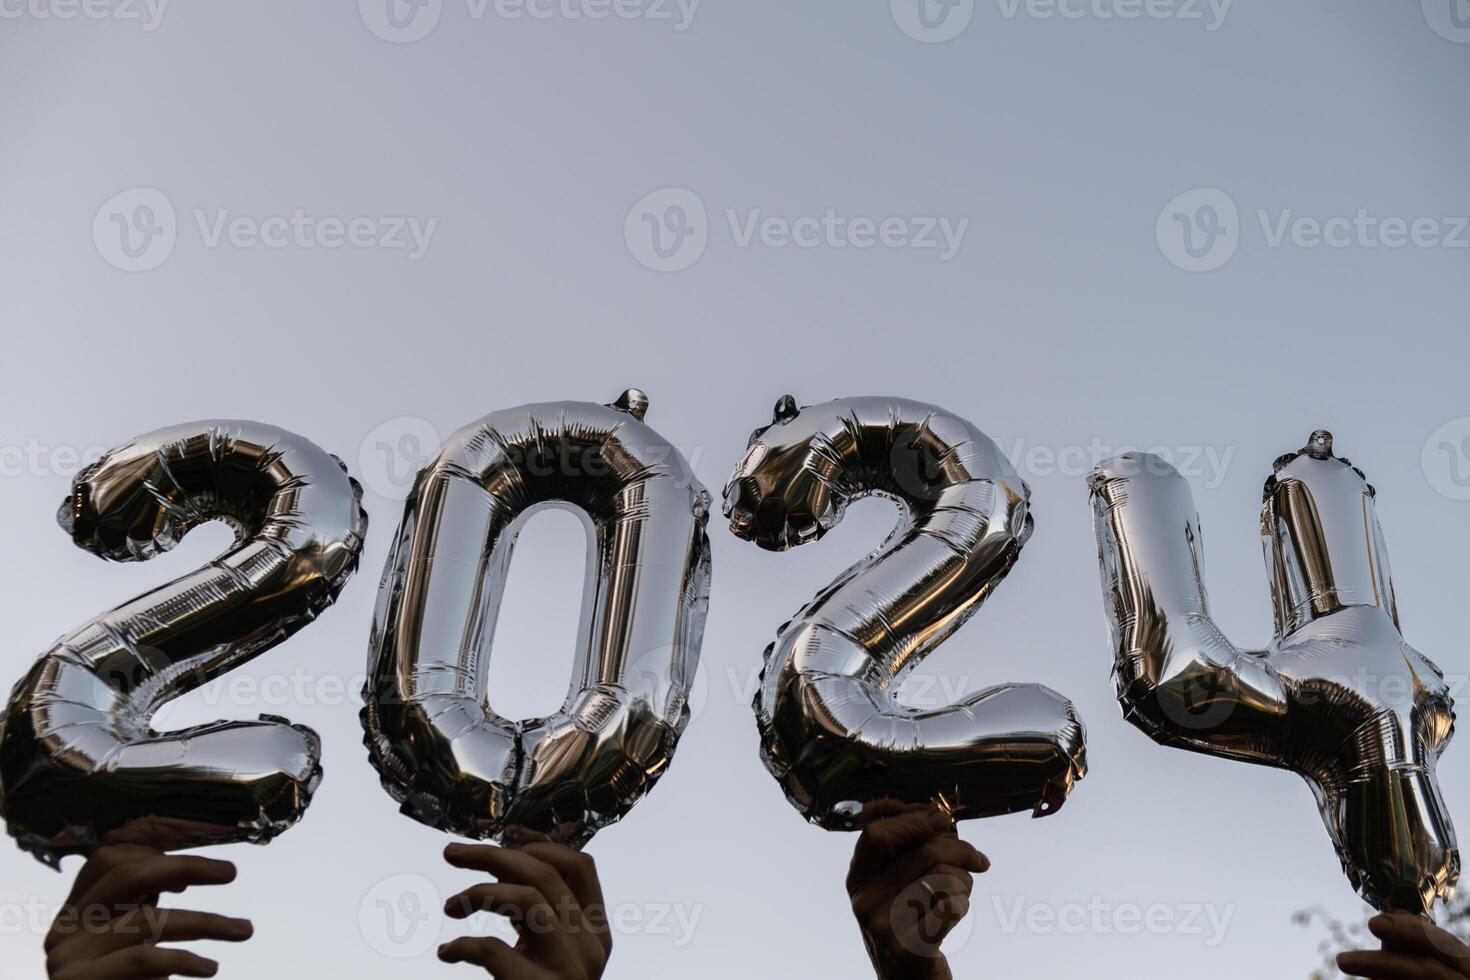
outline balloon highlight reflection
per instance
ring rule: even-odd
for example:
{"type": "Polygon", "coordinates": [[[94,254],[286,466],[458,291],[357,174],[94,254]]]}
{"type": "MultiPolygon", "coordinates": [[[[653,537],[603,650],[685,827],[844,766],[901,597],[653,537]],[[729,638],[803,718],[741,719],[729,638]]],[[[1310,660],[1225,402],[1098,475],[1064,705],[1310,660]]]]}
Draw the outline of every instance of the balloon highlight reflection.
{"type": "Polygon", "coordinates": [[[1375,510],[1375,490],[1349,461],[1334,455],[1331,434],[1318,430],[1302,450],[1279,458],[1265,486],[1261,523],[1276,619],[1276,638],[1265,650],[1239,650],[1218,629],[1207,609],[1199,522],[1186,481],[1161,458],[1131,453],[1106,462],[1090,479],[1106,604],[1115,651],[1115,679],[1125,716],[1161,744],[1296,771],[1308,781],[1346,874],[1364,899],[1379,908],[1428,913],[1436,901],[1452,897],[1460,868],[1454,831],[1436,779],[1436,763],[1453,733],[1453,702],[1441,671],[1402,639],[1387,552],[1375,510]]]}
{"type": "Polygon", "coordinates": [[[915,710],[896,701],[893,692],[906,673],[968,620],[1009,571],[1032,531],[1028,488],[993,441],[967,421],[936,407],[904,399],[850,398],[799,409],[789,395],[778,403],[772,424],[757,431],[724,493],[732,532],[769,550],[784,550],[818,539],[841,520],[849,501],[872,494],[897,501],[904,516],[882,547],[841,575],[782,627],[766,655],[755,704],[764,761],[794,806],[812,822],[829,829],[855,829],[863,804],[884,796],[915,803],[936,803],[959,820],[1029,810],[1037,817],[1057,812],[1085,772],[1085,731],[1069,700],[1038,684],[1010,684],[989,688],[941,710],[915,710]]]}
{"type": "Polygon", "coordinates": [[[416,479],[379,594],[362,719],[371,760],[404,813],[431,826],[472,838],[511,837],[524,828],[580,847],[599,829],[625,816],[666,770],[689,716],[688,697],[698,662],[709,593],[708,496],[677,449],[643,422],[647,397],[631,388],[612,406],[568,402],[528,405],[490,415],[452,435],[416,479]],[[516,537],[528,516],[547,506],[563,507],[583,518],[590,540],[577,658],[567,700],[552,717],[513,721],[496,714],[486,697],[488,653],[516,537]]]}
{"type": "Polygon", "coordinates": [[[54,866],[65,854],[89,852],[109,833],[154,818],[167,818],[175,845],[268,840],[300,820],[321,777],[319,737],[308,728],[264,715],[259,722],[221,722],[160,734],[149,723],[161,705],[229,671],[286,639],[330,606],[356,568],[367,524],[359,487],[339,460],[298,435],[251,421],[207,421],[157,430],[112,451],[79,474],[57,517],[77,545],[111,561],[145,560],[172,548],[193,526],[219,519],[236,528],[236,545],[210,564],[103,614],[61,638],[16,685],[0,725],[0,808],[19,844],[54,866]]]}

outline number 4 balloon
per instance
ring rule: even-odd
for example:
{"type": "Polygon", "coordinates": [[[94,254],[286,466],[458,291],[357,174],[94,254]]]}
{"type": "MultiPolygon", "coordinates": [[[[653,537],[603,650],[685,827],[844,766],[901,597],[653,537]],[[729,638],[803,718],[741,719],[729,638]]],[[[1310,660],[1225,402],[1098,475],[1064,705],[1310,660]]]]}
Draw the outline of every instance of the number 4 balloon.
{"type": "Polygon", "coordinates": [[[1200,527],[1188,486],[1178,472],[1155,456],[1134,453],[1114,458],[1092,474],[1090,481],[1119,697],[1128,720],[1163,744],[1293,770],[1308,781],[1349,880],[1375,907],[1424,913],[1453,893],[1460,866],[1454,833],[1435,775],[1436,761],[1453,733],[1453,704],[1441,671],[1402,639],[1386,549],[1375,511],[1375,490],[1348,460],[1334,456],[1331,434],[1318,430],[1302,450],[1279,458],[1265,487],[1261,524],[1275,610],[1276,638],[1265,651],[1235,648],[1211,619],[1206,605],[1200,527]]]}

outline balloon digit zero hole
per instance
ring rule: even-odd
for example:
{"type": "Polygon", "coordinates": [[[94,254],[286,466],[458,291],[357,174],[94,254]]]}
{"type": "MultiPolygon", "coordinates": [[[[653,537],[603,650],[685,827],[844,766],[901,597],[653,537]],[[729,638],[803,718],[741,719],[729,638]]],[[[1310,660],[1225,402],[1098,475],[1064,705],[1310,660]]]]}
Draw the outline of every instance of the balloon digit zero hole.
{"type": "Polygon", "coordinates": [[[171,548],[194,526],[217,519],[236,529],[235,547],[205,566],[98,617],[60,639],[15,687],[0,725],[0,807],[18,843],[49,863],[95,847],[108,832],[154,817],[170,818],[171,844],[269,840],[302,817],[321,775],[319,741],[312,730],[264,715],[259,722],[218,722],[181,731],[155,733],[149,721],[162,704],[225,673],[291,636],[332,604],[357,565],[366,526],[359,487],[339,460],[296,434],[250,421],[206,421],[156,430],[108,453],[79,474],[57,517],[79,546],[112,561],[144,560],[171,548]]]}
{"type": "Polygon", "coordinates": [[[370,758],[405,814],[438,828],[472,838],[507,837],[526,830],[579,846],[630,810],[666,769],[689,717],[688,696],[698,663],[709,593],[708,496],[679,451],[643,422],[648,398],[631,388],[612,406],[567,402],[530,405],[495,413],[455,433],[418,475],[382,582],[372,636],[363,720],[370,758]],[[498,716],[486,699],[487,658],[516,535],[529,515],[546,506],[561,506],[580,516],[591,535],[577,656],[567,700],[552,717],[514,721],[498,716]]]}
{"type": "Polygon", "coordinates": [[[832,582],[780,630],[768,650],[755,703],[764,760],[794,806],[813,822],[831,830],[856,827],[864,804],[881,797],[940,805],[958,819],[1030,810],[1038,817],[1057,811],[1085,772],[1085,731],[1070,702],[1047,688],[1026,683],[993,687],[938,710],[916,710],[896,701],[893,692],[905,674],[963,624],[1008,572],[1032,531],[1028,489],[993,441],[965,420],[936,407],[903,399],[851,398],[800,409],[789,395],[777,404],[773,424],[757,430],[724,495],[732,532],[770,550],[785,550],[818,538],[840,521],[850,500],[872,494],[897,501],[904,517],[882,547],[832,582]]]}
{"type": "Polygon", "coordinates": [[[1275,612],[1276,637],[1264,651],[1235,648],[1211,618],[1207,607],[1200,526],[1187,482],[1166,461],[1148,454],[1124,454],[1105,463],[1089,477],[1120,702],[1129,721],[1162,744],[1296,771],[1308,781],[1348,878],[1364,899],[1379,908],[1425,913],[1452,896],[1460,869],[1454,831],[1437,782],[1435,766],[1453,731],[1453,701],[1440,669],[1407,644],[1400,632],[1387,551],[1376,514],[1374,489],[1348,460],[1334,455],[1331,434],[1319,429],[1301,450],[1278,458],[1264,491],[1261,526],[1275,612]]]}

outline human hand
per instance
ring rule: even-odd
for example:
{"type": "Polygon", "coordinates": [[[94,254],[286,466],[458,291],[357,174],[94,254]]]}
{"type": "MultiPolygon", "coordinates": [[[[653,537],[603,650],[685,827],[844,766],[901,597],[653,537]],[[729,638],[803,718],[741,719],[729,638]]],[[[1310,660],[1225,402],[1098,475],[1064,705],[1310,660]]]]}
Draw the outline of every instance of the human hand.
{"type": "Polygon", "coordinates": [[[935,807],[880,800],[866,805],[863,816],[865,826],[856,843],[846,885],[863,939],[880,980],[949,980],[951,973],[939,946],[968,910],[974,874],[986,872],[991,863],[982,853],[958,837],[952,818],[935,807]]]}
{"type": "Polygon", "coordinates": [[[612,942],[598,876],[591,856],[563,845],[537,840],[513,846],[450,844],[444,855],[453,866],[493,874],[497,881],[475,885],[449,899],[444,910],[452,918],[465,919],[481,910],[509,917],[519,936],[514,948],[496,937],[464,937],[440,946],[439,959],[449,963],[468,963],[482,967],[498,980],[596,980],[601,977],[611,951],[612,942]]]}
{"type": "Polygon", "coordinates": [[[1369,929],[1382,943],[1382,950],[1345,952],[1337,957],[1338,967],[1348,976],[1370,978],[1374,980],[1459,980],[1470,976],[1470,947],[1453,935],[1420,917],[1409,912],[1375,916],[1368,924],[1369,929]]]}
{"type": "Polygon", "coordinates": [[[247,920],[200,912],[158,908],[161,893],[180,893],[189,887],[227,884],[236,878],[236,868],[231,862],[167,853],[179,838],[194,832],[182,822],[148,819],[114,834],[84,863],[63,906],[45,937],[46,967],[49,980],[156,980],[170,976],[213,977],[218,970],[217,962],[184,950],[161,948],[159,943],[204,940],[242,942],[252,937],[253,925],[247,920]]]}

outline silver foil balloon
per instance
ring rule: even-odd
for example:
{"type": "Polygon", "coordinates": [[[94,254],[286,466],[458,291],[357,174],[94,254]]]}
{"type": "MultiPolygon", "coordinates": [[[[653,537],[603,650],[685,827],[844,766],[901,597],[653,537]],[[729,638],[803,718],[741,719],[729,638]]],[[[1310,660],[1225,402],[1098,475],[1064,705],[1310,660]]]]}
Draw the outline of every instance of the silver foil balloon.
{"type": "Polygon", "coordinates": [[[111,561],[145,560],[171,548],[194,526],[224,520],[238,532],[233,548],[205,566],[99,616],[58,640],[15,687],[0,725],[0,808],[19,843],[49,863],[94,848],[106,834],[155,817],[189,829],[194,844],[268,840],[300,819],[321,776],[316,733],[264,715],[259,722],[220,722],[163,734],[150,728],[150,719],[162,704],[229,671],[286,639],[331,605],[356,567],[366,526],[359,487],[339,460],[296,434],[250,421],[203,421],[156,430],[108,453],[78,475],[57,516],[77,545],[111,561]]]}
{"type": "Polygon", "coordinates": [[[405,814],[435,827],[472,838],[509,837],[524,828],[578,846],[629,811],[665,771],[689,717],[688,696],[698,663],[709,593],[708,496],[677,449],[642,421],[648,403],[643,393],[629,389],[614,406],[569,402],[528,405],[495,413],[454,433],[416,479],[379,593],[362,716],[370,758],[405,814]],[[497,715],[486,699],[488,655],[516,536],[529,515],[551,505],[579,514],[589,531],[588,564],[576,660],[567,700],[552,717],[515,721],[497,715]]]}
{"type": "Polygon", "coordinates": [[[1453,732],[1453,702],[1440,670],[1405,642],[1400,631],[1386,549],[1375,511],[1375,491],[1347,460],[1334,456],[1331,434],[1318,430],[1301,451],[1279,458],[1265,486],[1261,524],[1276,619],[1276,638],[1266,650],[1242,650],[1233,645],[1210,618],[1206,601],[1200,528],[1187,482],[1165,462],[1147,454],[1126,454],[1104,464],[1090,479],[1119,698],[1128,720],[1162,744],[1296,771],[1310,784],[1345,871],[1361,895],[1375,907],[1425,913],[1453,894],[1460,866],[1454,833],[1436,778],[1436,762],[1453,732]]]}
{"type": "Polygon", "coordinates": [[[755,700],[764,761],[791,801],[810,821],[831,830],[855,828],[863,803],[882,797],[938,804],[958,819],[1029,810],[1037,817],[1056,812],[1085,773],[1085,731],[1069,700],[1038,684],[1011,684],[989,688],[941,710],[916,710],[898,703],[893,693],[904,674],[966,622],[1011,568],[1032,530],[1028,488],[993,441],[965,420],[934,406],[902,399],[863,396],[800,409],[789,395],[777,404],[773,425],[757,430],[724,495],[732,532],[770,550],[783,550],[817,539],[840,521],[850,500],[876,494],[898,502],[904,517],[884,544],[825,588],[782,629],[766,652],[760,688],[755,700]]]}

